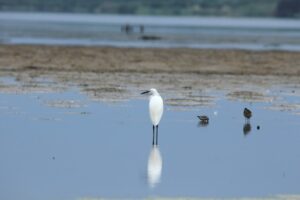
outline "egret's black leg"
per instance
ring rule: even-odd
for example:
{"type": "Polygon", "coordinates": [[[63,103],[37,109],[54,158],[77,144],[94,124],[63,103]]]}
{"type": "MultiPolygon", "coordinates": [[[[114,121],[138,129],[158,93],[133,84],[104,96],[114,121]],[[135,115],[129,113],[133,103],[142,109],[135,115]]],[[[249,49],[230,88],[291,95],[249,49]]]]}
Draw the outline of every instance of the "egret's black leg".
{"type": "Polygon", "coordinates": [[[156,145],[158,145],[158,124],[156,127],[156,145]]]}
{"type": "Polygon", "coordinates": [[[153,124],[153,136],[152,145],[154,145],[155,137],[155,126],[153,124]]]}

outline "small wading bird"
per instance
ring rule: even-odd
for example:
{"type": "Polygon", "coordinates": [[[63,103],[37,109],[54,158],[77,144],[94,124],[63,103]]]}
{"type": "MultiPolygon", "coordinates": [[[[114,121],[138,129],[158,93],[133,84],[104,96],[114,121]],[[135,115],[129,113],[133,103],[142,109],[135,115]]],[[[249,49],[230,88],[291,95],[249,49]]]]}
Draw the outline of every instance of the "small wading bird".
{"type": "Polygon", "coordinates": [[[203,126],[207,126],[209,122],[209,118],[207,116],[203,115],[204,116],[196,116],[198,117],[200,121],[200,125],[203,126]]]}
{"type": "Polygon", "coordinates": [[[247,121],[250,120],[251,116],[252,118],[252,114],[251,110],[247,109],[249,108],[244,108],[244,113],[243,111],[244,116],[247,121]]]}
{"type": "Polygon", "coordinates": [[[163,112],[163,100],[157,90],[153,88],[151,89],[143,92],[140,94],[150,94],[149,101],[149,112],[151,121],[153,125],[153,140],[152,145],[156,144],[157,146],[158,142],[158,126],[162,116],[163,112]],[[155,139],[157,141],[154,143],[155,139]]]}
{"type": "Polygon", "coordinates": [[[205,122],[207,122],[208,124],[209,118],[207,116],[203,115],[204,116],[196,116],[198,117],[200,121],[205,122]]]}

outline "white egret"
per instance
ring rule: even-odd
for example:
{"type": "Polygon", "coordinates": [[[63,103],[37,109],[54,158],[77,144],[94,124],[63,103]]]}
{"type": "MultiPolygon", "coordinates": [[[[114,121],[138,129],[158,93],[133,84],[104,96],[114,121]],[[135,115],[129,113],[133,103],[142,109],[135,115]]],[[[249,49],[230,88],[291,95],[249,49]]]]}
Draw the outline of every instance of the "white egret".
{"type": "Polygon", "coordinates": [[[158,126],[160,121],[163,114],[163,100],[162,98],[156,89],[153,88],[151,89],[141,93],[142,94],[150,94],[149,101],[149,112],[151,121],[153,125],[153,144],[154,146],[155,134],[155,129],[156,131],[156,146],[158,142],[158,126]]]}

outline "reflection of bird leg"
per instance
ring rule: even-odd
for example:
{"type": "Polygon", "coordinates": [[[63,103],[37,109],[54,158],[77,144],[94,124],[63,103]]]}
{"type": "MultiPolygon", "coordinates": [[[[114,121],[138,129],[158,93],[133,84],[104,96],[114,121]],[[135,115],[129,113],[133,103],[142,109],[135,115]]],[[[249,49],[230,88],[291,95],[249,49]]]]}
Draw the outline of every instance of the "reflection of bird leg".
{"type": "Polygon", "coordinates": [[[245,136],[251,132],[251,124],[249,123],[245,123],[243,127],[243,132],[245,136]]]}
{"type": "Polygon", "coordinates": [[[154,147],[155,135],[155,126],[153,124],[153,137],[152,144],[154,147]]]}
{"type": "Polygon", "coordinates": [[[156,145],[158,145],[158,124],[156,127],[156,145]]]}

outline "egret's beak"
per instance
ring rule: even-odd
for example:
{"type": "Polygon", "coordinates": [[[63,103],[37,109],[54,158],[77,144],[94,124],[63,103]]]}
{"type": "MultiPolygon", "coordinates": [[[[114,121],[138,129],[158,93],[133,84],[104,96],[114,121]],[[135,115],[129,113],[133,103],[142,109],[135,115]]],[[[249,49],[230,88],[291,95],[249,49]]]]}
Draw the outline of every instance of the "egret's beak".
{"type": "Polygon", "coordinates": [[[150,92],[151,91],[145,91],[140,94],[146,94],[150,92]]]}

